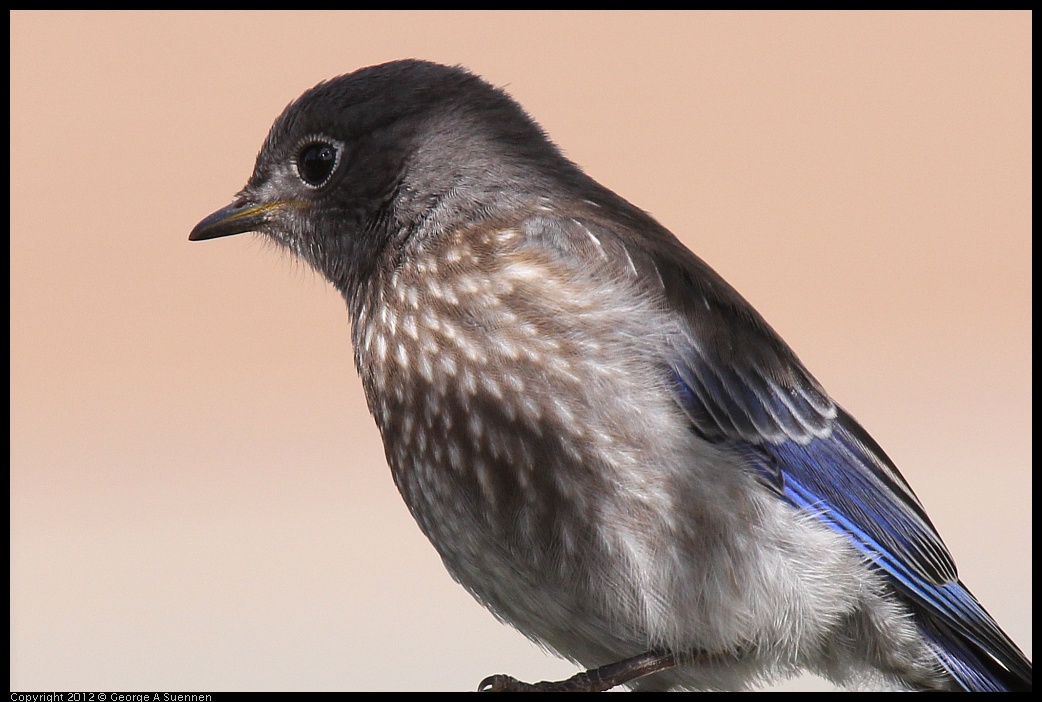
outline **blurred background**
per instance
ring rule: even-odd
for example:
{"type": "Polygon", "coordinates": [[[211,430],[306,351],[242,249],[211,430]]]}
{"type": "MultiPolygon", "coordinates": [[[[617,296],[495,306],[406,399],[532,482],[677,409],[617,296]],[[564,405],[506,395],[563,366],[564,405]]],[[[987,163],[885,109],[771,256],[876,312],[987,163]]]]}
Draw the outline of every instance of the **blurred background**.
{"type": "MultiPolygon", "coordinates": [[[[275,13],[11,13],[11,687],[16,690],[286,690],[473,689],[484,676],[505,671],[525,680],[554,679],[575,671],[492,618],[449,578],[397,495],[352,365],[346,308],[335,292],[312,272],[253,235],[189,244],[188,231],[244,185],[268,128],[286,104],[315,82],[371,64],[410,56],[463,65],[508,90],[588,173],[658,218],[754,303],[828,389],[878,440],[912,483],[960,566],[962,578],[1029,657],[1032,649],[1031,436],[1031,16],[1027,13],[275,13]]],[[[787,687],[824,688],[822,681],[797,680],[787,687]]]]}

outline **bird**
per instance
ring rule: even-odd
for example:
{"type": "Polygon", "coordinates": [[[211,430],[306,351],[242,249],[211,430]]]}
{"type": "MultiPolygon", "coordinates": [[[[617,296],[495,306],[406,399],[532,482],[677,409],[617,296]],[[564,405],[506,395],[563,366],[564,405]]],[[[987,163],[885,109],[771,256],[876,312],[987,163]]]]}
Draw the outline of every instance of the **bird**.
{"type": "Polygon", "coordinates": [[[406,58],[367,67],[321,82],[288,105],[270,128],[247,183],[230,204],[205,218],[190,232],[191,241],[257,232],[306,262],[338,290],[347,305],[355,365],[395,483],[417,524],[437,551],[450,575],[497,618],[584,670],[568,680],[527,683],[501,673],[481,681],[482,691],[563,690],[746,690],[809,671],[845,687],[909,690],[1017,691],[1031,689],[1031,663],[960,580],[952,557],[910,485],[877,442],[827,392],[752,305],[656,219],[585,174],[507,92],[463,67],[406,58]]]}

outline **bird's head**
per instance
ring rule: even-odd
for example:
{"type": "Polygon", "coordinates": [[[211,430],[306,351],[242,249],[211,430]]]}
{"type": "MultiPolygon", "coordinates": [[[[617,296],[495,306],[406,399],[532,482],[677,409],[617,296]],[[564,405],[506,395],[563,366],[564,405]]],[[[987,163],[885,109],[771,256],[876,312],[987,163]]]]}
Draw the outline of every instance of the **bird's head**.
{"type": "Polygon", "coordinates": [[[274,124],[258,156],[252,177],[232,203],[199,222],[189,237],[196,241],[246,232],[261,232],[307,261],[348,296],[386,257],[382,255],[411,236],[434,236],[461,224],[499,215],[531,202],[555,180],[576,180],[575,167],[563,158],[538,127],[508,95],[463,69],[415,60],[404,60],[370,67],[318,84],[286,107],[274,124]]]}

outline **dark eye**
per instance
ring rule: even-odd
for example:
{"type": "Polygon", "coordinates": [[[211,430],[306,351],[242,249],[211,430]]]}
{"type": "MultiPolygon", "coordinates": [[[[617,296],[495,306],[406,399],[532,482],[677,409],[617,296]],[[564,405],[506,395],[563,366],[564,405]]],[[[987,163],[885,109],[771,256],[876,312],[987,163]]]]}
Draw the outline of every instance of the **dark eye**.
{"type": "Polygon", "coordinates": [[[327,181],[337,165],[338,157],[338,146],[325,142],[313,142],[305,145],[299,153],[297,160],[297,169],[300,177],[307,185],[318,188],[327,181]]]}

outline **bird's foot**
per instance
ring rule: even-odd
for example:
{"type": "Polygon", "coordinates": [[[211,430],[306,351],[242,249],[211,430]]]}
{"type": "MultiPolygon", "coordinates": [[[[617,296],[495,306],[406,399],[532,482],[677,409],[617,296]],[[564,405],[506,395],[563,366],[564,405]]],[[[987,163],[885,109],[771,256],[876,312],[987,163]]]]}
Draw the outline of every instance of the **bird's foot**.
{"type": "Polygon", "coordinates": [[[669,651],[655,650],[597,668],[585,671],[561,681],[543,681],[535,683],[526,683],[507,675],[494,675],[485,679],[479,684],[478,691],[489,692],[602,692],[648,675],[672,668],[677,663],[675,654],[669,651]]]}

